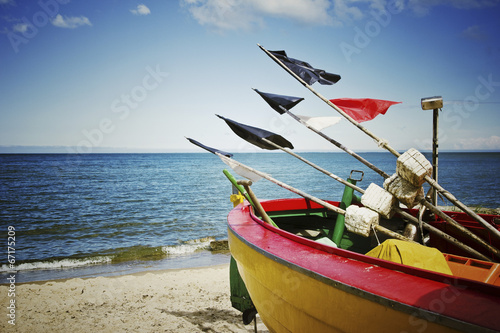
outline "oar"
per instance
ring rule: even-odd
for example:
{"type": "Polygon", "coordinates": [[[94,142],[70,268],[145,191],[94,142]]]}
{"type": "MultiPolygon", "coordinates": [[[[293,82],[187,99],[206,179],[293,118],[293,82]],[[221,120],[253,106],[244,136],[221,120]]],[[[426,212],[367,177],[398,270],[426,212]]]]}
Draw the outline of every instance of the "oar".
{"type": "Polygon", "coordinates": [[[269,224],[273,225],[274,227],[279,228],[275,222],[271,219],[265,211],[260,202],[250,187],[252,184],[252,182],[248,180],[243,180],[245,181],[238,181],[238,184],[243,185],[252,200],[254,204],[254,207],[256,210],[261,216],[263,220],[269,224]]]}
{"type": "MultiPolygon", "coordinates": [[[[398,157],[402,155],[390,146],[387,140],[381,139],[371,132],[333,103],[317,92],[300,77],[291,70],[270,52],[259,44],[257,44],[266,54],[309,90],[319,98],[339,113],[350,122],[378,143],[379,146],[391,152],[394,156],[398,157]]],[[[425,180],[440,193],[456,206],[480,223],[492,233],[496,238],[500,240],[500,231],[493,226],[456,198],[441,186],[433,179],[430,176],[426,175],[425,180]]]]}
{"type": "MultiPolygon", "coordinates": [[[[203,148],[207,146],[201,145],[201,147],[216,155],[226,164],[230,166],[233,170],[239,174],[239,170],[244,169],[246,174],[242,177],[246,177],[250,173],[254,173],[256,177],[261,177],[304,198],[314,202],[322,206],[339,214],[345,215],[345,210],[330,204],[324,201],[306,193],[287,184],[273,178],[269,175],[260,171],[254,169],[244,164],[226,156],[215,149],[211,150],[203,148]]],[[[487,261],[491,261],[490,259],[473,249],[450,236],[444,233],[440,230],[425,223],[423,225],[430,231],[439,235],[444,239],[452,243],[456,246],[476,257],[487,261]]],[[[375,230],[388,235],[391,237],[407,241],[413,242],[415,241],[409,239],[386,228],[379,225],[372,226],[375,230]]],[[[403,211],[402,213],[404,217],[414,219],[414,217],[403,211]]]]}
{"type": "MultiPolygon", "coordinates": [[[[219,116],[217,116],[225,121],[236,134],[249,142],[261,147],[265,146],[265,149],[279,149],[295,157],[319,171],[364,195],[365,191],[357,186],[320,167],[286,148],[281,146],[277,142],[287,142],[289,141],[277,134],[261,129],[236,122],[230,119],[219,116]],[[251,142],[245,138],[252,138],[251,142]],[[261,136],[264,132],[265,136],[261,136]]],[[[500,251],[490,245],[442,212],[427,201],[423,199],[429,209],[435,210],[437,214],[464,234],[468,236],[500,258],[500,251]]],[[[421,221],[416,218],[399,207],[395,207],[396,212],[410,220],[414,225],[419,225],[421,221]]],[[[432,226],[424,222],[424,225],[427,230],[431,231],[439,236],[446,238],[447,234],[432,226]]],[[[488,257],[481,256],[482,260],[488,257]]]]}

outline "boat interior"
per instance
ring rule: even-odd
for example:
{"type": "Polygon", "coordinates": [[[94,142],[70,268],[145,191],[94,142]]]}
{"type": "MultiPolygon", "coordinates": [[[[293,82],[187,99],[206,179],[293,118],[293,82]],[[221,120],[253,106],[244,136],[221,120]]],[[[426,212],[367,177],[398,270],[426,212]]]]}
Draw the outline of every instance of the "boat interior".
{"type": "MultiPolygon", "coordinates": [[[[378,223],[386,228],[399,234],[407,236],[416,242],[437,249],[441,252],[453,275],[498,286],[500,286],[500,264],[494,262],[493,258],[489,261],[472,258],[461,249],[422,229],[399,216],[395,216],[391,220],[381,218],[378,223]]],[[[341,223],[338,214],[322,207],[312,208],[312,203],[308,203],[309,209],[274,210],[271,206],[267,207],[264,201],[263,206],[269,216],[279,228],[301,237],[320,242],[324,244],[331,245],[328,241],[324,243],[325,239],[330,240],[334,238],[335,227],[337,223],[341,223]]],[[[340,241],[336,246],[342,249],[351,251],[361,254],[366,254],[371,251],[391,237],[373,230],[368,238],[343,229],[340,241]]],[[[453,217],[460,223],[479,235],[485,230],[463,213],[454,213],[453,217]]],[[[451,234],[455,237],[459,238],[458,232],[453,232],[445,222],[435,218],[433,214],[427,214],[426,219],[428,223],[451,234]]],[[[419,211],[409,211],[415,215],[419,211]]],[[[500,244],[490,244],[498,248],[500,244]]],[[[492,255],[482,250],[485,255],[492,255]]],[[[494,219],[493,215],[486,218],[494,219]]]]}

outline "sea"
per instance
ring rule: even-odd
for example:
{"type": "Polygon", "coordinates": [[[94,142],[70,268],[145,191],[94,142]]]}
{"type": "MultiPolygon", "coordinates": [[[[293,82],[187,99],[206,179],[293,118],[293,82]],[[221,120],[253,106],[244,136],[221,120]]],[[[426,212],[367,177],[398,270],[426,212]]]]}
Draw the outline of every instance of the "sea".
{"type": "MultiPolygon", "coordinates": [[[[153,153],[147,154],[0,154],[0,275],[1,285],[14,274],[17,282],[28,282],[60,279],[118,275],[155,270],[210,266],[229,262],[230,254],[226,251],[210,251],[210,241],[227,239],[227,214],[233,208],[229,198],[233,188],[222,171],[229,168],[217,156],[207,153],[153,153]]],[[[439,155],[438,182],[466,205],[493,208],[500,208],[500,153],[443,153],[439,155]]],[[[316,197],[332,200],[340,200],[344,186],[284,152],[236,153],[234,159],[316,197]]],[[[383,178],[349,155],[339,152],[307,153],[299,155],[346,180],[353,169],[363,172],[363,179],[356,184],[366,189],[370,183],[383,184],[383,178]]],[[[251,186],[259,199],[292,198],[296,195],[262,178],[251,186]]],[[[388,152],[369,152],[359,154],[390,175],[396,170],[396,158],[388,152]]],[[[439,205],[450,205],[440,200],[439,205]]]]}

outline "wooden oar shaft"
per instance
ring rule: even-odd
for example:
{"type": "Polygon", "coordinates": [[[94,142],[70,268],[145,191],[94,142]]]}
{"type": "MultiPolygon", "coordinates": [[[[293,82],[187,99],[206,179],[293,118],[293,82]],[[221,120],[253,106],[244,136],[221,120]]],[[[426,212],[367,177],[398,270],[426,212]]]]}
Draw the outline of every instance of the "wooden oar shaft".
{"type": "MultiPolygon", "coordinates": [[[[379,146],[387,150],[397,157],[401,156],[401,154],[391,147],[387,141],[380,138],[371,132],[337,106],[316,91],[300,77],[292,71],[270,52],[259,44],[257,44],[261,49],[279,65],[284,69],[304,86],[319,98],[333,108],[351,123],[373,139],[373,140],[377,142],[379,146]]],[[[500,240],[500,232],[468,207],[455,198],[451,193],[445,190],[435,181],[430,177],[426,175],[425,179],[431,186],[435,188],[451,202],[477,221],[490,231],[493,235],[495,237],[500,240]]],[[[382,175],[377,169],[371,169],[382,175]]]]}
{"type": "Polygon", "coordinates": [[[362,163],[366,165],[383,177],[388,179],[389,175],[359,155],[355,152],[344,145],[311,126],[298,117],[290,111],[286,109],[280,105],[280,108],[295,120],[305,126],[305,127],[319,135],[342,150],[350,155],[355,158],[362,163]]]}
{"type": "MultiPolygon", "coordinates": [[[[463,250],[475,257],[487,261],[492,261],[490,259],[474,249],[461,242],[455,238],[442,231],[431,225],[425,222],[422,222],[422,226],[430,232],[453,244],[463,250]]],[[[406,218],[412,223],[418,226],[420,222],[419,222],[417,218],[406,212],[398,206],[395,210],[397,213],[406,218]]]]}
{"type": "Polygon", "coordinates": [[[223,171],[224,174],[232,184],[245,198],[253,207],[254,205],[253,201],[252,199],[246,191],[237,181],[225,168],[223,171]]]}
{"type": "Polygon", "coordinates": [[[277,227],[277,225],[271,219],[263,208],[260,202],[250,187],[252,183],[253,182],[246,180],[242,181],[238,181],[238,184],[243,185],[246,191],[250,197],[258,214],[261,215],[262,219],[267,223],[277,227]]]}
{"type": "Polygon", "coordinates": [[[425,180],[432,186],[441,194],[445,197],[451,202],[453,203],[463,211],[480,223],[487,229],[491,232],[493,236],[500,240],[500,231],[493,226],[482,218],[476,213],[457,199],[449,192],[439,185],[435,180],[426,175],[425,180]]]}
{"type": "Polygon", "coordinates": [[[474,241],[485,248],[489,251],[493,253],[496,257],[500,258],[500,251],[494,247],[487,243],[482,239],[454,220],[436,207],[429,202],[424,198],[420,200],[420,204],[421,204],[430,210],[451,225],[457,229],[461,232],[469,237],[474,241]]]}

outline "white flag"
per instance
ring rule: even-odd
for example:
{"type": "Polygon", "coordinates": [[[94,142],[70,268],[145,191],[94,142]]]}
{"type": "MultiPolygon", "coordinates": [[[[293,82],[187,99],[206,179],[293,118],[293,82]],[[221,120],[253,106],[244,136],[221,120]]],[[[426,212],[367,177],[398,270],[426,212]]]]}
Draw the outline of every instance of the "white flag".
{"type": "Polygon", "coordinates": [[[299,115],[295,115],[299,118],[306,124],[312,127],[318,131],[324,130],[323,129],[336,124],[341,120],[341,117],[311,117],[299,115]]]}
{"type": "Polygon", "coordinates": [[[237,162],[225,156],[218,154],[219,158],[235,172],[240,176],[248,179],[255,183],[261,179],[263,177],[257,174],[253,171],[237,162]]]}

